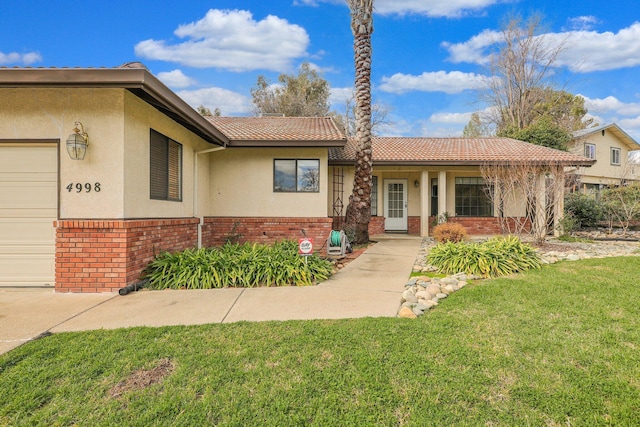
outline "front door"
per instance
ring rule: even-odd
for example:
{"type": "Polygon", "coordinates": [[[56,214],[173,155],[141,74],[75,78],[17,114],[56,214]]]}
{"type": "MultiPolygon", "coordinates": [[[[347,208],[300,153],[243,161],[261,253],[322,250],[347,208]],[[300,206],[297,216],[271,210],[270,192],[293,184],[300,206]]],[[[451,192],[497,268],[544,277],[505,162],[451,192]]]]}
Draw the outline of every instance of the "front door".
{"type": "Polygon", "coordinates": [[[385,199],[385,231],[408,231],[407,212],[407,179],[386,179],[384,195],[385,199]]]}

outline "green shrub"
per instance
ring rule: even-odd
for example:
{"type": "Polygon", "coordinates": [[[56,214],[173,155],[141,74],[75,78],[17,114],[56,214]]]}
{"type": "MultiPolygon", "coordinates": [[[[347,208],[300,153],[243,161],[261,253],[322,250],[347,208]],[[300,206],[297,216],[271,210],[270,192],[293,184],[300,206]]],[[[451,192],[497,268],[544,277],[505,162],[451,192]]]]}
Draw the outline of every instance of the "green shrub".
{"type": "Polygon", "coordinates": [[[466,228],[460,224],[456,223],[446,222],[438,225],[434,227],[433,232],[433,236],[436,241],[441,243],[446,242],[461,242],[466,238],[467,234],[466,228]]]}
{"type": "Polygon", "coordinates": [[[297,243],[292,241],[282,241],[273,245],[245,244],[227,244],[218,248],[189,249],[178,253],[162,253],[153,260],[144,272],[150,283],[146,286],[151,289],[206,289],[232,287],[282,286],[296,285],[301,286],[310,285],[326,279],[333,273],[333,267],[331,263],[314,255],[304,258],[298,255],[297,243]]]}
{"type": "Polygon", "coordinates": [[[514,273],[534,268],[541,268],[541,262],[534,249],[528,245],[522,243],[516,236],[496,237],[482,243],[440,243],[431,249],[427,257],[427,262],[446,274],[455,274],[461,272],[487,277],[495,277],[514,273]]]}
{"type": "Polygon", "coordinates": [[[594,197],[581,193],[570,193],[565,196],[565,214],[571,217],[579,228],[596,227],[604,218],[604,211],[601,203],[598,202],[594,197]]]}

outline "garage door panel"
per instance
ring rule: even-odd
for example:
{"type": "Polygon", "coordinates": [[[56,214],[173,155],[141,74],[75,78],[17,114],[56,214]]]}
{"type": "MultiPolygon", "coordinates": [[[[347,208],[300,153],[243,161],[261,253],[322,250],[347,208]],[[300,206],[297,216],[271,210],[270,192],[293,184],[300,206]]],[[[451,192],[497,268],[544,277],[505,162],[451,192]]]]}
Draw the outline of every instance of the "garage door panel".
{"type": "Polygon", "coordinates": [[[56,233],[52,221],[48,218],[0,218],[0,246],[11,245],[34,246],[41,245],[48,245],[54,249],[56,233]]]}
{"type": "Polygon", "coordinates": [[[53,223],[57,217],[57,146],[28,145],[16,147],[17,146],[0,146],[0,286],[36,286],[55,285],[55,230],[53,223]]]}
{"type": "Polygon", "coordinates": [[[45,147],[26,144],[22,147],[14,146],[0,148],[4,155],[0,157],[0,171],[7,173],[23,174],[29,172],[39,173],[46,172],[57,172],[57,147],[53,146],[45,147]]]}
{"type": "Polygon", "coordinates": [[[0,281],[0,286],[53,286],[55,275],[55,258],[48,254],[33,254],[26,258],[18,254],[14,255],[5,255],[0,260],[0,272],[2,272],[2,281],[0,281]]]}
{"type": "Polygon", "coordinates": [[[3,201],[1,209],[25,208],[34,209],[48,209],[55,208],[57,201],[57,182],[3,182],[0,178],[0,200],[3,201]]]}

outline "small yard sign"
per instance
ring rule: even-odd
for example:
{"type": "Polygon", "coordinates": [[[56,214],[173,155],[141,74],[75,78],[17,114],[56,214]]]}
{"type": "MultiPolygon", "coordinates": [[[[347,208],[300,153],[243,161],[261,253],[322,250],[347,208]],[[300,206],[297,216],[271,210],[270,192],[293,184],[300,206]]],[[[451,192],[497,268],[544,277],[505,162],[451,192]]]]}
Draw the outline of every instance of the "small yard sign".
{"type": "Polygon", "coordinates": [[[311,238],[300,238],[299,241],[299,255],[302,256],[309,256],[313,254],[313,239],[311,238]]]}

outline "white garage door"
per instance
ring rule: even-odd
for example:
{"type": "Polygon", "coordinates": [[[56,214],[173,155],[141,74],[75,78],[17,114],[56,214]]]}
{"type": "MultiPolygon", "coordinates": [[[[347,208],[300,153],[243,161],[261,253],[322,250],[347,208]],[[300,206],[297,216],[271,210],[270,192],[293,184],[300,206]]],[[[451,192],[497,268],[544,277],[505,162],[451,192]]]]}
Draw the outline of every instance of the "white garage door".
{"type": "Polygon", "coordinates": [[[0,287],[51,286],[55,285],[55,231],[53,224],[57,217],[57,146],[53,144],[16,144],[12,145],[0,145],[0,287]]]}

